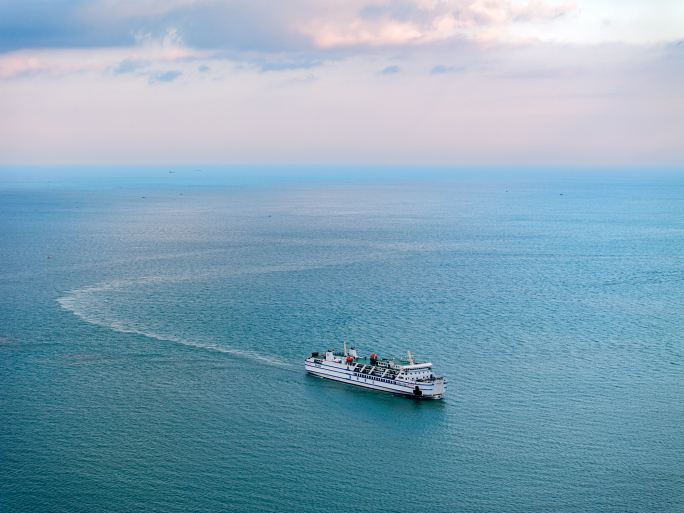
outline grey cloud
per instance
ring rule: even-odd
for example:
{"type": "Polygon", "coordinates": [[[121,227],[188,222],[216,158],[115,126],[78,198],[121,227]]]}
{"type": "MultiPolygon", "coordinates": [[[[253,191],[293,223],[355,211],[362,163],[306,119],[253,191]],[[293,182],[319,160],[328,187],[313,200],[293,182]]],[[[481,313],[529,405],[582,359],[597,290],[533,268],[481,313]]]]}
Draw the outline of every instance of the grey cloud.
{"type": "Polygon", "coordinates": [[[315,74],[308,74],[306,77],[302,78],[295,78],[289,81],[289,83],[293,84],[302,83],[311,83],[316,81],[319,80],[319,77],[314,75],[315,74]]]}
{"type": "Polygon", "coordinates": [[[305,50],[312,47],[310,39],[287,29],[288,23],[284,22],[287,18],[289,11],[296,10],[283,7],[280,11],[277,4],[263,0],[249,2],[243,0],[238,2],[222,3],[194,4],[168,14],[163,25],[176,27],[182,40],[191,47],[202,49],[219,49],[243,51],[296,51],[305,50]]]}
{"type": "MultiPolygon", "coordinates": [[[[179,38],[178,45],[200,50],[212,50],[215,58],[232,55],[249,61],[248,53],[306,55],[324,55],[326,59],[338,57],[350,52],[362,53],[370,51],[365,38],[334,49],[313,42],[329,21],[335,29],[338,20],[355,13],[372,26],[377,19],[378,31],[389,20],[416,24],[426,33],[432,31],[435,21],[449,13],[467,23],[487,25],[499,19],[500,15],[488,14],[488,10],[471,12],[466,8],[476,0],[441,1],[428,8],[420,7],[416,0],[392,0],[386,5],[368,5],[357,12],[346,12],[343,2],[313,2],[309,0],[207,0],[191,2],[140,2],[136,4],[134,0],[0,0],[0,53],[27,48],[93,48],[133,46],[142,39],[160,40],[171,31],[179,38]]],[[[514,0],[500,0],[505,17],[508,21],[524,15],[534,19],[549,19],[571,9],[567,6],[548,7],[543,1],[528,2],[527,6],[513,9],[514,0]]],[[[343,37],[359,19],[350,21],[348,27],[343,20],[338,28],[343,37]]],[[[270,70],[291,68],[266,67],[270,70]]]]}
{"type": "Polygon", "coordinates": [[[449,67],[442,65],[436,65],[431,69],[431,73],[434,74],[441,74],[459,72],[464,71],[465,68],[461,67],[449,67]]]}
{"type": "Polygon", "coordinates": [[[149,65],[149,61],[145,60],[136,60],[124,59],[114,71],[115,76],[116,75],[131,72],[138,70],[149,65]]]}
{"type": "Polygon", "coordinates": [[[91,2],[84,0],[59,0],[48,2],[41,0],[27,0],[16,2],[0,0],[0,53],[26,48],[76,48],[129,46],[135,44],[137,36],[142,34],[154,38],[161,38],[170,29],[175,29],[184,44],[192,48],[241,51],[300,51],[312,48],[310,37],[289,31],[289,19],[296,15],[296,4],[280,5],[267,0],[197,3],[182,5],[158,14],[143,14],[121,17],[112,13],[112,3],[103,1],[91,2]]]}
{"type": "Polygon", "coordinates": [[[281,61],[267,62],[263,63],[261,67],[263,71],[278,71],[285,70],[308,69],[318,66],[322,65],[322,61],[313,61],[309,60],[297,61],[293,61],[279,60],[281,61]]]}
{"type": "Polygon", "coordinates": [[[157,73],[150,76],[149,81],[150,84],[157,82],[170,82],[182,75],[182,72],[178,70],[169,70],[169,71],[157,73]]]}
{"type": "Polygon", "coordinates": [[[105,20],[92,19],[82,13],[88,2],[81,0],[60,0],[49,2],[42,0],[24,0],[20,2],[0,1],[0,53],[26,48],[64,48],[105,47],[130,45],[135,42],[132,30],[139,28],[136,23],[131,21],[123,22],[111,19],[105,20]]]}
{"type": "Polygon", "coordinates": [[[388,18],[403,22],[409,21],[423,25],[428,24],[433,21],[435,17],[448,13],[448,9],[445,3],[440,3],[431,9],[422,8],[417,6],[415,2],[404,0],[394,0],[388,5],[369,5],[363,8],[359,13],[362,18],[373,20],[384,18],[388,18]]]}

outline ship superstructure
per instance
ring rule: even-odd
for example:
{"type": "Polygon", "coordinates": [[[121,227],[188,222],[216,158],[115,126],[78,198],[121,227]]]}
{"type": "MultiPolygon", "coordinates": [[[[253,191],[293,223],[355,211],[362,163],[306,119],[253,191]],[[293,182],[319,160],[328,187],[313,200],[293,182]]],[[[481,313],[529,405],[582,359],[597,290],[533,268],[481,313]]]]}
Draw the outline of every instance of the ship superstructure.
{"type": "Polygon", "coordinates": [[[416,363],[408,351],[408,359],[380,358],[373,353],[368,357],[359,357],[353,347],[347,352],[345,343],[344,353],[331,350],[322,353],[314,352],[311,357],[305,359],[305,367],[308,372],[318,376],[367,388],[413,397],[435,399],[441,398],[446,389],[447,381],[442,377],[436,377],[432,371],[432,363],[416,363]]]}

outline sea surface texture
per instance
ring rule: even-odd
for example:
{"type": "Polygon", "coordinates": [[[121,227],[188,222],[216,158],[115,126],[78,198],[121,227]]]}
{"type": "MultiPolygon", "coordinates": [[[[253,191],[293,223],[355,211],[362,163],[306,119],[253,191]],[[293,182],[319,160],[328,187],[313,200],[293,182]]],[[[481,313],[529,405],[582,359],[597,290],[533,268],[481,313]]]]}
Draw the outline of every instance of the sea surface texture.
{"type": "Polygon", "coordinates": [[[303,512],[481,512],[684,512],[684,173],[658,170],[457,170],[304,168],[1,168],[0,178],[0,511],[303,512]],[[303,359],[314,351],[342,348],[343,340],[363,354],[403,357],[408,350],[449,380],[444,400],[421,402],[307,376],[303,359]]]}

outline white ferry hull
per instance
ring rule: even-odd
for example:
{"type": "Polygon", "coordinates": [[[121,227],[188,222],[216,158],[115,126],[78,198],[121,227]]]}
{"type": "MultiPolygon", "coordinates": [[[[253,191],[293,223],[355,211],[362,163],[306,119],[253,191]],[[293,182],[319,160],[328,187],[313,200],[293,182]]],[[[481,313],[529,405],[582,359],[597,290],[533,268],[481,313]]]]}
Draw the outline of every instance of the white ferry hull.
{"type": "Polygon", "coordinates": [[[366,388],[418,398],[431,399],[440,399],[446,390],[447,382],[441,378],[435,381],[427,382],[413,382],[396,379],[387,379],[381,376],[373,376],[355,371],[353,367],[312,357],[305,360],[306,371],[317,376],[366,388]]]}

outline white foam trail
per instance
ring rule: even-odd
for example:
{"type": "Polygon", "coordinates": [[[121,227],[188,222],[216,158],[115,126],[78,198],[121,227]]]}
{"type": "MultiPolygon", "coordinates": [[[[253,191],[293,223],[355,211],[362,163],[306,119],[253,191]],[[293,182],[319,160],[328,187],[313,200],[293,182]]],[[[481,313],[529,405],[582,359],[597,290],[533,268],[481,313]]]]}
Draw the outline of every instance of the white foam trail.
{"type": "Polygon", "coordinates": [[[220,352],[255,361],[271,366],[288,369],[294,369],[292,365],[277,359],[254,351],[225,347],[209,342],[188,340],[171,335],[161,335],[127,324],[121,320],[103,312],[88,312],[88,305],[97,304],[96,296],[98,292],[110,291],[132,285],[161,281],[167,281],[163,278],[153,277],[134,281],[117,280],[84,288],[67,291],[66,295],[57,299],[62,308],[72,313],[88,323],[114,330],[118,332],[136,334],[162,341],[178,343],[188,346],[220,352]]]}

